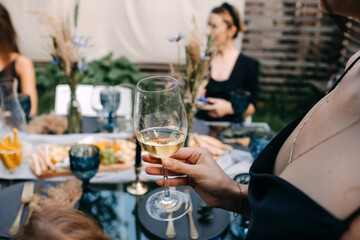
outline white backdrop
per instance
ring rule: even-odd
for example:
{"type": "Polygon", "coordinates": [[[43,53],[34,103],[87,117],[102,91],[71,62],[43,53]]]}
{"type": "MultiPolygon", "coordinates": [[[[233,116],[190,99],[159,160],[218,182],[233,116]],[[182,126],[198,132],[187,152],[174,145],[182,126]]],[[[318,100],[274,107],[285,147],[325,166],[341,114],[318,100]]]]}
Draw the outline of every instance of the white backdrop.
{"type": "MultiPolygon", "coordinates": [[[[81,0],[80,4],[78,28],[78,35],[89,37],[92,47],[83,50],[83,54],[88,60],[99,58],[113,51],[115,57],[122,55],[126,56],[130,61],[137,62],[166,63],[172,62],[177,64],[177,44],[168,42],[168,38],[181,32],[187,35],[193,27],[191,22],[192,14],[196,17],[200,33],[205,38],[205,29],[208,16],[211,9],[221,4],[224,0],[96,0],[81,0]]],[[[28,11],[35,10],[42,10],[51,14],[55,17],[66,16],[72,17],[73,12],[74,0],[0,0],[0,3],[4,4],[10,13],[18,35],[21,52],[35,61],[50,61],[49,46],[50,42],[48,37],[49,31],[47,26],[39,22],[38,17],[28,11]]],[[[243,17],[245,0],[227,0],[239,9],[243,17]]],[[[239,48],[241,40],[236,38],[235,43],[239,48]]],[[[181,51],[181,58],[184,59],[184,51],[181,51]]],[[[183,47],[187,39],[181,41],[183,47]]]]}

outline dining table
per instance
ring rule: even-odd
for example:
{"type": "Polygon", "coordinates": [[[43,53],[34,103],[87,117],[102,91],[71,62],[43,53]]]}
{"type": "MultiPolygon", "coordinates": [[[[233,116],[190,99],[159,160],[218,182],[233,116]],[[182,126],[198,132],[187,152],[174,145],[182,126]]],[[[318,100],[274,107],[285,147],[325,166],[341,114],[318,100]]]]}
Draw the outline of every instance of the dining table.
{"type": "MultiPolygon", "coordinates": [[[[161,188],[155,183],[154,179],[145,177],[146,173],[142,172],[140,176],[141,181],[148,186],[149,190],[147,194],[140,196],[135,196],[126,191],[126,187],[134,182],[135,178],[133,171],[129,171],[132,173],[124,179],[109,181],[109,177],[102,181],[101,178],[96,181],[91,181],[91,186],[98,194],[97,199],[90,204],[78,204],[77,208],[92,217],[99,225],[103,229],[104,233],[113,239],[166,239],[165,233],[167,222],[160,221],[149,219],[145,212],[144,203],[146,199],[151,191],[159,191],[161,188]]],[[[224,210],[215,208],[211,210],[213,214],[213,218],[209,220],[203,219],[201,211],[205,203],[197,194],[195,191],[191,190],[194,207],[194,214],[200,235],[200,239],[225,239],[229,240],[236,239],[231,233],[229,227],[233,220],[232,214],[224,210]]],[[[44,186],[57,184],[61,180],[28,178],[4,178],[0,175],[0,205],[5,209],[7,202],[18,201],[18,206],[20,206],[20,195],[24,182],[31,181],[44,186]]],[[[98,133],[101,132],[101,123],[97,118],[91,117],[83,117],[83,126],[84,134],[98,133]]],[[[188,220],[186,216],[174,222],[178,235],[175,239],[190,239],[188,231],[188,220]]],[[[245,166],[241,171],[246,172],[250,166],[252,161],[249,151],[249,146],[239,146],[234,147],[239,151],[236,155],[243,154],[243,158],[247,158],[245,166]]],[[[208,134],[208,127],[202,120],[195,120],[192,131],[202,134],[208,134]]],[[[127,121],[121,131],[127,131],[131,134],[131,122],[127,121]]],[[[12,222],[13,219],[0,215],[0,223],[12,222]]],[[[0,228],[0,239],[10,239],[2,233],[0,228]]],[[[27,206],[24,207],[24,216],[28,212],[27,206]]],[[[230,171],[233,176],[239,173],[230,171]]],[[[223,164],[230,164],[225,159],[223,164]]],[[[13,210],[17,212],[18,208],[13,210]]],[[[239,164],[236,160],[234,163],[239,164]]]]}

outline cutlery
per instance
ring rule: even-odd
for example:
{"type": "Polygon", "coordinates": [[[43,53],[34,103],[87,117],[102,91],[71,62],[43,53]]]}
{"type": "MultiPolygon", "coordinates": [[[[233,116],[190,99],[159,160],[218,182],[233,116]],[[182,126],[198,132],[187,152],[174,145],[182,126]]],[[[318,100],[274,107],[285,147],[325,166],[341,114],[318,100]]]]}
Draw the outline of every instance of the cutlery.
{"type": "MultiPolygon", "coordinates": [[[[176,231],[175,229],[173,220],[169,220],[171,221],[168,221],[167,229],[166,230],[166,236],[169,238],[175,238],[176,236],[176,231]]],[[[172,217],[172,212],[170,212],[168,218],[171,219],[172,217]]],[[[173,190],[176,188],[174,187],[170,187],[169,190],[173,190]]]]}
{"type": "Polygon", "coordinates": [[[191,199],[190,192],[188,188],[186,188],[185,190],[184,188],[184,193],[188,196],[189,200],[189,209],[187,213],[188,215],[189,220],[190,236],[191,239],[198,239],[199,237],[199,235],[194,222],[193,215],[193,205],[191,199]]]}
{"type": "MultiPolygon", "coordinates": [[[[169,238],[175,238],[176,236],[176,231],[175,229],[173,220],[169,220],[171,221],[168,221],[168,223],[166,231],[166,236],[169,238]]],[[[169,213],[169,218],[172,218],[172,213],[169,213]]]]}
{"type": "Polygon", "coordinates": [[[30,202],[32,198],[34,189],[34,182],[26,182],[24,185],[21,197],[21,205],[19,211],[15,220],[13,224],[10,229],[9,228],[8,234],[12,236],[17,234],[19,232],[20,228],[20,222],[24,206],[26,204],[30,202]]]}
{"type": "Polygon", "coordinates": [[[29,210],[26,222],[25,221],[25,225],[27,225],[32,214],[35,209],[40,197],[42,189],[42,186],[39,186],[36,190],[32,197],[32,198],[29,204],[29,210]]]}

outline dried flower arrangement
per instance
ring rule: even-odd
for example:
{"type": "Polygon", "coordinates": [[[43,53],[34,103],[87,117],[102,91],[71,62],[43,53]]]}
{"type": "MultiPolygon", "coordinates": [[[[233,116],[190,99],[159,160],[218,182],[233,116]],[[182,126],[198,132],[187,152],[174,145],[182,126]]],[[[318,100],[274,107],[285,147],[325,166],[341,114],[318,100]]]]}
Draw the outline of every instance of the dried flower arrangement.
{"type": "MultiPolygon", "coordinates": [[[[205,51],[202,52],[203,44],[199,35],[199,32],[195,17],[193,17],[192,22],[194,27],[190,34],[187,46],[185,46],[186,59],[185,68],[185,73],[182,74],[175,71],[174,67],[170,64],[171,74],[175,76],[182,81],[183,86],[182,89],[185,106],[187,114],[188,122],[188,133],[192,129],[192,125],[195,115],[197,111],[197,98],[199,97],[199,93],[205,88],[208,82],[210,62],[211,62],[213,50],[212,43],[215,37],[212,35],[208,37],[206,46],[205,51]]],[[[177,43],[183,36],[178,38],[177,43]]]]}
{"type": "Polygon", "coordinates": [[[79,37],[72,32],[76,32],[78,19],[79,0],[75,2],[74,13],[74,28],[73,30],[69,24],[69,22],[63,19],[58,21],[52,16],[48,13],[43,11],[32,11],[41,17],[40,20],[43,23],[49,26],[51,31],[50,37],[52,41],[52,46],[50,46],[50,52],[52,59],[52,64],[58,66],[67,77],[69,85],[71,89],[75,89],[77,85],[83,76],[84,71],[87,69],[87,64],[84,59],[84,58],[80,56],[80,48],[87,47],[89,46],[89,38],[79,37]]]}
{"type": "Polygon", "coordinates": [[[79,37],[72,32],[76,32],[78,19],[79,3],[80,0],[75,1],[74,14],[74,26],[73,31],[68,21],[62,20],[58,21],[52,16],[46,12],[40,11],[32,11],[41,17],[41,22],[42,22],[50,27],[52,32],[50,36],[52,40],[52,44],[50,52],[53,59],[51,63],[58,66],[62,73],[65,75],[70,88],[71,96],[68,108],[68,133],[78,133],[82,132],[82,118],[79,104],[76,99],[76,87],[84,76],[84,72],[87,68],[87,64],[84,60],[84,58],[80,56],[80,48],[89,46],[89,38],[79,37]]]}

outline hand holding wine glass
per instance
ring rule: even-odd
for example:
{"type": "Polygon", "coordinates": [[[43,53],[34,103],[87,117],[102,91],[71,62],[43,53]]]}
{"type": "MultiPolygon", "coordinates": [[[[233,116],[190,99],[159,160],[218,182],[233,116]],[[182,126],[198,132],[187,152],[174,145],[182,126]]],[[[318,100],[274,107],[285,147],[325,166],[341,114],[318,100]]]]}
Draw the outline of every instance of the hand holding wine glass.
{"type": "MultiPolygon", "coordinates": [[[[160,158],[165,158],[169,157],[178,151],[183,144],[185,140],[187,132],[187,118],[184,106],[179,89],[179,84],[177,80],[171,77],[163,76],[156,76],[143,79],[137,85],[135,100],[134,115],[134,126],[136,136],[142,148],[153,156],[160,158]]],[[[187,212],[189,205],[187,196],[183,193],[179,191],[170,191],[166,183],[168,178],[167,171],[164,167],[163,172],[165,183],[165,190],[156,193],[149,197],[146,204],[146,208],[150,216],[155,219],[167,221],[177,219],[181,217],[187,212]]]]}

